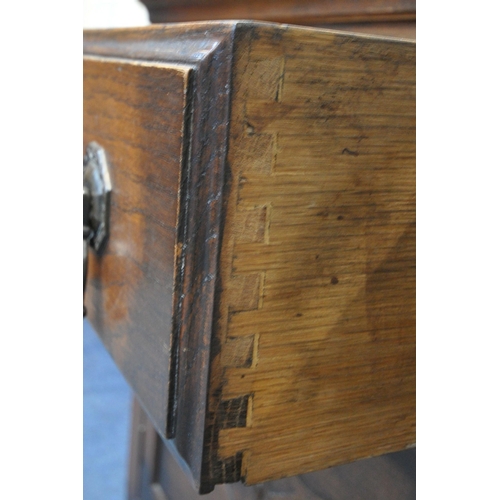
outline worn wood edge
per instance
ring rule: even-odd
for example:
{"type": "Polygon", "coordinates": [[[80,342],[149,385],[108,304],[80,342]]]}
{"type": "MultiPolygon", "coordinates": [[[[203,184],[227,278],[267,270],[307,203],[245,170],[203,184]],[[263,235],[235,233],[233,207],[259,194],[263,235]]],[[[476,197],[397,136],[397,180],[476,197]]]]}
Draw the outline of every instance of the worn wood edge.
{"type": "Polygon", "coordinates": [[[84,54],[118,57],[137,60],[161,61],[169,63],[178,62],[188,64],[198,65],[213,52],[217,50],[218,45],[231,34],[237,22],[232,21],[181,23],[158,25],[153,25],[136,28],[88,29],[83,31],[83,50],[84,54]]]}
{"type": "Polygon", "coordinates": [[[210,351],[215,347],[212,343],[213,319],[218,271],[221,234],[221,226],[223,219],[223,194],[225,180],[230,98],[230,76],[233,30],[227,36],[219,40],[217,46],[200,61],[193,75],[191,102],[192,113],[189,152],[189,167],[183,183],[184,233],[180,242],[184,259],[182,265],[184,274],[179,297],[179,310],[176,316],[179,345],[179,363],[173,435],[176,448],[191,470],[193,483],[199,491],[212,491],[213,485],[207,483],[203,473],[205,450],[203,445],[206,433],[206,410],[210,364],[210,351]]]}
{"type": "MultiPolygon", "coordinates": [[[[223,290],[222,278],[220,272],[216,275],[216,284],[214,300],[214,309],[210,353],[209,387],[207,391],[207,405],[204,440],[203,445],[203,461],[201,473],[202,479],[199,488],[199,494],[209,494],[217,484],[232,483],[240,481],[243,461],[243,452],[239,451],[231,456],[219,457],[219,433],[222,428],[246,427],[247,415],[251,413],[251,396],[246,394],[222,401],[223,380],[222,376],[221,355],[222,348],[221,339],[218,333],[223,315],[219,305],[223,290]]],[[[231,61],[230,70],[231,78],[229,83],[231,99],[233,95],[233,63],[241,30],[259,23],[240,21],[235,26],[231,50],[231,61]]],[[[227,211],[233,180],[230,166],[225,158],[225,164],[222,195],[223,203],[223,214],[227,211]]],[[[221,217],[219,246],[217,254],[217,260],[219,269],[222,264],[221,259],[222,244],[226,218],[221,217]]],[[[228,135],[226,146],[226,155],[230,140],[228,135]]],[[[228,125],[231,119],[228,115],[228,125]]],[[[229,135],[230,126],[227,131],[229,135]]]]}
{"type": "Polygon", "coordinates": [[[144,61],[128,59],[124,57],[103,56],[91,54],[83,54],[83,60],[103,62],[124,63],[134,66],[146,67],[163,68],[179,72],[180,73],[190,73],[193,69],[194,66],[175,62],[171,63],[163,61],[144,61]]]}
{"type": "Polygon", "coordinates": [[[177,227],[175,257],[175,274],[172,307],[173,314],[172,323],[171,356],[169,379],[169,388],[165,435],[170,439],[175,436],[176,420],[178,405],[179,362],[180,350],[179,346],[180,340],[181,319],[183,303],[182,294],[185,276],[186,252],[184,242],[186,238],[187,202],[187,189],[188,181],[191,170],[191,147],[193,106],[192,101],[195,69],[188,73],[186,107],[184,117],[184,128],[186,140],[183,142],[177,213],[177,227]]]}
{"type": "Polygon", "coordinates": [[[173,344],[170,382],[174,390],[170,391],[166,428],[156,428],[165,443],[169,437],[190,470],[192,483],[198,490],[210,488],[202,479],[203,443],[205,431],[205,411],[208,387],[209,353],[211,348],[212,316],[218,260],[222,199],[228,130],[230,61],[234,22],[222,23],[217,22],[170,26],[106,30],[88,30],[84,32],[84,55],[91,59],[125,61],[132,64],[179,69],[190,68],[185,118],[185,137],[182,164],[178,203],[179,220],[176,249],[176,287],[174,291],[173,344]],[[201,310],[206,311],[204,315],[194,313],[201,310]]]}
{"type": "MultiPolygon", "coordinates": [[[[334,23],[323,19],[321,25],[315,26],[297,25],[292,23],[276,22],[237,18],[235,19],[209,20],[193,22],[160,23],[138,28],[115,28],[107,30],[97,29],[88,29],[84,31],[83,43],[84,53],[99,55],[111,55],[137,59],[172,62],[180,61],[200,63],[200,54],[193,52],[178,52],[174,50],[184,46],[184,41],[188,40],[203,49],[206,43],[207,38],[213,40],[217,39],[219,43],[227,37],[231,38],[231,32],[250,27],[259,28],[272,27],[285,30],[303,30],[312,34],[333,34],[391,42],[417,44],[415,39],[404,38],[371,33],[351,32],[346,28],[340,29],[324,25],[334,23]],[[175,40],[181,40],[183,44],[176,45],[175,40]],[[109,35],[113,35],[113,41],[109,40],[109,35]],[[158,47],[158,43],[166,44],[158,47]]],[[[349,22],[344,24],[349,27],[349,22]]],[[[363,21],[352,21],[358,23],[363,21]]]]}

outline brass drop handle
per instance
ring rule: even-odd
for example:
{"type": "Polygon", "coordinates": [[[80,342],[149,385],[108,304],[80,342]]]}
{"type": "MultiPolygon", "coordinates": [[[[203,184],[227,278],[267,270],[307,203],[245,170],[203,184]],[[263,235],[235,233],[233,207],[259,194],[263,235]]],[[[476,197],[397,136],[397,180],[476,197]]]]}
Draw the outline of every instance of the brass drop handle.
{"type": "MultiPolygon", "coordinates": [[[[88,146],[83,161],[83,291],[85,295],[87,276],[89,247],[93,248],[96,252],[100,252],[104,247],[109,235],[111,186],[111,182],[104,149],[95,142],[91,142],[88,146]]],[[[87,315],[85,305],[83,305],[83,316],[87,315]]]]}

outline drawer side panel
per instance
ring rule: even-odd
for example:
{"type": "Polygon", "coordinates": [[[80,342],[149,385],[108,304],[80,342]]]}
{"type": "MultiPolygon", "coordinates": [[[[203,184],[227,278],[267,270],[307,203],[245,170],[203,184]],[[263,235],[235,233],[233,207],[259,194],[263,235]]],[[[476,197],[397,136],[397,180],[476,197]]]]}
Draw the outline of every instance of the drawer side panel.
{"type": "Polygon", "coordinates": [[[220,270],[222,287],[216,336],[221,344],[220,354],[212,360],[210,410],[212,421],[213,481],[226,481],[219,465],[242,455],[240,476],[250,485],[407,448],[415,442],[415,47],[414,43],[291,27],[241,25],[235,39],[230,138],[228,162],[233,182],[228,196],[220,270]],[[227,410],[243,398],[247,401],[245,426],[226,426],[227,410]]]}

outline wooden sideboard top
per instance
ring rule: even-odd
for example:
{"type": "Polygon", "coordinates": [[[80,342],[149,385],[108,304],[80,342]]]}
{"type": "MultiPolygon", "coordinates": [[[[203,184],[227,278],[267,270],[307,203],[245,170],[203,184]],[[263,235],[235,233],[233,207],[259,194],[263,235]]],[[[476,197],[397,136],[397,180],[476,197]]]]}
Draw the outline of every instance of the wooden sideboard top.
{"type": "Polygon", "coordinates": [[[141,0],[148,9],[153,23],[164,22],[192,22],[209,20],[246,19],[283,23],[315,25],[329,23],[402,21],[415,20],[416,4],[415,0],[359,0],[355,1],[341,0],[280,0],[271,2],[264,0],[141,0]]]}

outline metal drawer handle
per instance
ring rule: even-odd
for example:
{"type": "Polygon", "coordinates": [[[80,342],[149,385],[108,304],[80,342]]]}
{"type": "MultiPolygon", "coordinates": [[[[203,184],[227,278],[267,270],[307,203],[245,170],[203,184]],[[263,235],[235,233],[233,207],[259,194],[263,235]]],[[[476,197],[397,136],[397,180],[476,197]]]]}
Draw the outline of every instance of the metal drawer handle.
{"type": "MultiPolygon", "coordinates": [[[[109,226],[110,200],[112,187],[104,149],[95,142],[91,142],[88,146],[83,161],[83,293],[85,294],[86,283],[87,279],[88,257],[89,245],[97,252],[101,251],[105,244],[109,236],[109,226]]],[[[85,305],[83,307],[83,316],[87,315],[85,305]]]]}

